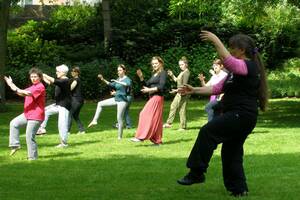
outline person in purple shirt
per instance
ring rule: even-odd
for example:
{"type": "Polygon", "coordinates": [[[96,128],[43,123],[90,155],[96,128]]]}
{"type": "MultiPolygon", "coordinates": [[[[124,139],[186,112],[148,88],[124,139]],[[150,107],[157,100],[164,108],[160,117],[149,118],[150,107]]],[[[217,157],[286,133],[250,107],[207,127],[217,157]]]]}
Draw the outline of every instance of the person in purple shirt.
{"type": "Polygon", "coordinates": [[[243,167],[243,146],[247,137],[252,131],[256,125],[258,111],[258,107],[263,111],[265,111],[268,98],[267,93],[266,75],[258,52],[253,39],[247,35],[241,34],[236,35],[230,38],[229,43],[229,52],[225,47],[218,37],[213,33],[206,31],[202,31],[201,36],[203,40],[212,42],[224,64],[225,69],[229,71],[228,76],[217,84],[212,86],[194,87],[187,85],[177,91],[184,94],[190,94],[194,93],[198,94],[215,95],[224,93],[222,98],[223,110],[222,115],[215,117],[201,128],[195,143],[187,161],[187,167],[190,169],[187,175],[176,181],[182,185],[191,185],[197,183],[203,183],[205,180],[205,174],[214,151],[218,144],[222,143],[221,153],[224,185],[231,195],[237,197],[248,195],[248,188],[243,167]]]}

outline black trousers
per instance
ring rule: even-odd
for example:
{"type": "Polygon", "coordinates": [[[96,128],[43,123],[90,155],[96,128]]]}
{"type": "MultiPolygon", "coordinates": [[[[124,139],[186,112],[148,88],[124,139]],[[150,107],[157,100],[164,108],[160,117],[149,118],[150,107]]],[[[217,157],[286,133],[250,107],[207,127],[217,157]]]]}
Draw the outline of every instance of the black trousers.
{"type": "Polygon", "coordinates": [[[196,141],[191,152],[187,162],[187,167],[191,169],[191,172],[196,174],[205,173],[209,165],[209,162],[218,144],[223,143],[221,152],[224,184],[227,190],[233,192],[239,192],[248,191],[243,166],[243,154],[244,156],[243,147],[244,143],[247,137],[255,127],[257,119],[257,114],[238,111],[229,111],[231,112],[226,112],[221,115],[216,117],[201,128],[196,141]]]}
{"type": "Polygon", "coordinates": [[[72,125],[72,119],[73,117],[78,126],[79,131],[81,132],[85,131],[85,130],[81,121],[79,117],[79,114],[82,107],[84,103],[84,101],[80,99],[72,98],[72,106],[70,112],[71,115],[70,116],[69,131],[69,133],[72,125]]]}

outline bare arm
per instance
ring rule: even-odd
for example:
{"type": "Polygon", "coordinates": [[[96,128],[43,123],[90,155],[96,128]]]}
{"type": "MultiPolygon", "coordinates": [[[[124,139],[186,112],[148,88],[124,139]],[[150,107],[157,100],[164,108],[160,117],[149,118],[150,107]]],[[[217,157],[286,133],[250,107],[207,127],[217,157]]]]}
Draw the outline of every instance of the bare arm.
{"type": "Polygon", "coordinates": [[[43,74],[43,80],[48,84],[53,84],[55,80],[54,78],[46,74],[43,74]]]}
{"type": "Polygon", "coordinates": [[[213,87],[211,86],[195,87],[194,87],[190,85],[187,84],[182,87],[178,88],[178,93],[183,94],[181,95],[194,94],[207,95],[211,95],[213,90],[213,87]]]}
{"type": "Polygon", "coordinates": [[[72,92],[74,90],[77,85],[77,81],[75,79],[71,84],[70,88],[72,92]]]}
{"type": "Polygon", "coordinates": [[[178,81],[177,80],[177,77],[175,76],[171,70],[168,70],[167,72],[170,77],[171,77],[174,82],[178,81]]]}
{"type": "Polygon", "coordinates": [[[11,89],[12,90],[18,95],[23,97],[26,96],[30,96],[32,95],[31,92],[24,90],[21,89],[16,86],[13,82],[10,76],[8,77],[5,76],[4,79],[7,84],[11,89]]]}
{"type": "Polygon", "coordinates": [[[108,85],[110,82],[105,79],[104,78],[102,75],[103,74],[98,74],[98,78],[106,84],[108,85]]]}

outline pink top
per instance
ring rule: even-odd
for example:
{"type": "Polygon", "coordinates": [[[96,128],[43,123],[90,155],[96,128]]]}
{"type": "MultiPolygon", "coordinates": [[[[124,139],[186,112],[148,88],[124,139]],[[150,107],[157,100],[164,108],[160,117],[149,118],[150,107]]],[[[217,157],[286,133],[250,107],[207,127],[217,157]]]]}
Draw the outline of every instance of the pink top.
{"type": "Polygon", "coordinates": [[[45,117],[45,98],[46,94],[44,85],[41,83],[36,83],[38,84],[34,84],[24,90],[31,92],[32,95],[30,96],[25,96],[24,109],[24,113],[27,120],[32,120],[43,121],[45,117]]]}
{"type": "MultiPolygon", "coordinates": [[[[225,71],[221,70],[218,74],[214,74],[206,84],[206,86],[212,86],[218,83],[222,80],[223,80],[224,77],[227,77],[227,73],[225,71]]],[[[217,95],[211,95],[210,97],[210,101],[213,101],[217,99],[217,95]]]]}
{"type": "MultiPolygon", "coordinates": [[[[242,75],[247,75],[248,73],[247,65],[246,64],[244,60],[236,58],[230,55],[231,56],[229,56],[223,60],[224,67],[229,71],[233,73],[233,74],[242,75]]],[[[224,78],[218,83],[214,85],[213,84],[212,94],[214,95],[221,94],[223,89],[223,86],[227,77],[227,76],[224,78]]]]}

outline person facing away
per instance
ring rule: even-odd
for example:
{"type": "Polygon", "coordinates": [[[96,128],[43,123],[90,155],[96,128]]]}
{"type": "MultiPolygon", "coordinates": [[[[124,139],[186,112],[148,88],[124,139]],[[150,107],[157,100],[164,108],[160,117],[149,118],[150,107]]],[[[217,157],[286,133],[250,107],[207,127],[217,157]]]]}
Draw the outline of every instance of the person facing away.
{"type": "Polygon", "coordinates": [[[79,117],[80,112],[82,107],[84,104],[84,100],[82,92],[82,85],[80,77],[80,69],[78,66],[74,66],[71,71],[71,76],[72,76],[70,88],[71,92],[71,105],[70,116],[71,114],[68,131],[69,133],[72,125],[72,116],[73,118],[77,124],[79,130],[78,134],[85,134],[85,130],[83,125],[79,117]]]}
{"type": "Polygon", "coordinates": [[[13,119],[10,123],[9,143],[9,147],[11,147],[11,151],[10,156],[14,155],[21,147],[19,136],[21,127],[26,126],[26,139],[28,160],[36,160],[38,157],[38,149],[37,144],[35,139],[35,135],[40,125],[45,117],[45,99],[46,93],[44,85],[41,82],[43,78],[43,75],[41,70],[37,68],[31,68],[29,71],[29,75],[32,85],[25,89],[21,89],[14,84],[11,77],[4,77],[7,84],[17,95],[25,98],[24,105],[24,112],[13,119]]]}
{"type": "Polygon", "coordinates": [[[212,86],[194,87],[187,85],[178,91],[185,94],[195,93],[207,95],[225,93],[222,98],[223,110],[222,115],[215,117],[201,128],[186,164],[189,169],[187,175],[177,181],[180,185],[191,185],[197,183],[203,183],[205,180],[205,174],[208,168],[211,157],[218,144],[222,143],[221,155],[224,186],[234,197],[244,196],[248,194],[248,187],[246,182],[246,178],[243,166],[243,157],[244,153],[243,148],[244,143],[247,137],[252,131],[256,125],[258,112],[258,107],[263,111],[265,111],[268,98],[265,72],[258,52],[253,39],[247,35],[241,34],[235,35],[229,39],[229,52],[225,47],[218,37],[213,33],[206,31],[202,31],[201,36],[202,39],[213,43],[226,69],[229,73],[227,77],[217,84],[212,86]]]}
{"type": "Polygon", "coordinates": [[[162,143],[163,125],[163,113],[164,97],[163,95],[165,91],[165,87],[167,76],[167,72],[163,69],[164,64],[163,60],[158,56],[154,56],[151,60],[152,70],[153,74],[149,80],[145,82],[143,74],[140,69],[137,70],[137,74],[140,80],[144,86],[141,90],[142,93],[149,95],[149,99],[142,110],[139,115],[139,120],[137,129],[135,135],[135,137],[130,140],[133,142],[141,142],[145,140],[149,140],[155,144],[153,145],[159,145],[162,143]]]}
{"type": "Polygon", "coordinates": [[[123,121],[124,113],[127,107],[127,101],[128,103],[127,94],[127,89],[132,86],[132,82],[130,78],[126,76],[126,67],[122,64],[121,64],[117,66],[118,79],[112,79],[110,82],[104,79],[104,78],[101,73],[100,75],[99,73],[98,78],[109,86],[115,91],[114,96],[114,97],[101,101],[98,102],[96,111],[94,116],[88,127],[90,127],[94,126],[98,124],[98,118],[99,118],[102,111],[103,107],[112,106],[117,106],[117,111],[118,131],[118,139],[122,139],[123,131],[123,121]]]}
{"type": "MultiPolygon", "coordinates": [[[[186,106],[190,95],[182,95],[176,92],[178,90],[173,90],[169,93],[176,93],[176,94],[170,106],[170,110],[168,118],[166,122],[163,126],[165,128],[171,128],[172,126],[173,121],[174,121],[177,109],[179,110],[180,123],[180,127],[181,128],[177,129],[181,131],[186,129],[187,128],[186,115],[186,106]]],[[[172,79],[174,81],[177,83],[177,88],[181,87],[186,84],[188,83],[190,72],[188,68],[188,61],[186,57],[182,57],[179,61],[179,66],[181,70],[180,74],[176,77],[171,70],[168,70],[168,74],[172,79]]]]}
{"type": "MultiPolygon", "coordinates": [[[[212,76],[208,82],[206,84],[205,81],[205,76],[204,78],[203,74],[199,74],[198,77],[201,83],[201,86],[212,86],[216,84],[222,80],[227,76],[227,72],[224,71],[222,62],[220,59],[216,59],[213,63],[213,71],[211,72],[212,76]]],[[[214,109],[218,103],[221,95],[211,95],[210,98],[210,100],[208,104],[206,104],[205,109],[208,115],[208,121],[209,121],[215,116],[213,115],[217,113],[214,112],[214,109]]]]}
{"type": "Polygon", "coordinates": [[[50,105],[45,108],[45,119],[38,130],[38,134],[46,134],[46,127],[50,116],[58,113],[58,127],[60,142],[56,147],[59,148],[64,148],[68,146],[68,137],[69,121],[71,106],[71,100],[70,81],[67,75],[69,70],[68,66],[63,64],[56,67],[56,79],[46,74],[43,74],[43,78],[46,83],[55,85],[55,103],[50,105]]]}

